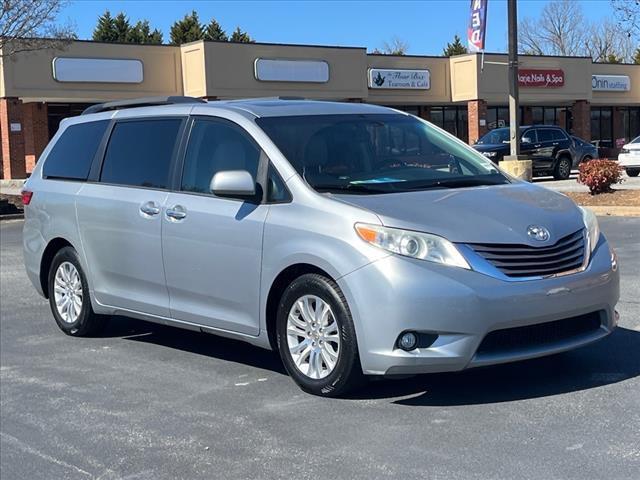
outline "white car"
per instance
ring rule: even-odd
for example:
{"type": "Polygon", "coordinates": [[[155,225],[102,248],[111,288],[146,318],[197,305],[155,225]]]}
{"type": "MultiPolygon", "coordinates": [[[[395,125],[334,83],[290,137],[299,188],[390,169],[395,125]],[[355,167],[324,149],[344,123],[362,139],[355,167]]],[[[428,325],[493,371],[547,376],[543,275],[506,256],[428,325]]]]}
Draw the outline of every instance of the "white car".
{"type": "Polygon", "coordinates": [[[624,145],[618,157],[619,165],[625,168],[627,175],[634,177],[638,176],[640,172],[640,136],[638,136],[629,143],[624,145]]]}

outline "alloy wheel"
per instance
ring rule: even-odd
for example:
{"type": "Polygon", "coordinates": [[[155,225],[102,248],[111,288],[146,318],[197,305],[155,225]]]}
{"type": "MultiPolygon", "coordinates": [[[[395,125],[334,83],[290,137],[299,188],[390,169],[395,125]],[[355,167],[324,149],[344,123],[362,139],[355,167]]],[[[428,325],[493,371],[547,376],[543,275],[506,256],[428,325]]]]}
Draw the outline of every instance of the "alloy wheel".
{"type": "Polygon", "coordinates": [[[338,325],[329,304],[317,296],[311,295],[304,295],[294,303],[289,313],[287,323],[287,344],[294,364],[299,371],[311,379],[322,379],[329,375],[334,369],[338,361],[340,353],[340,333],[338,325]]]}
{"type": "Polygon", "coordinates": [[[75,266],[71,263],[65,261],[59,265],[54,278],[54,297],[57,311],[63,321],[67,323],[71,324],[77,321],[82,309],[83,295],[82,284],[79,273],[75,266]]]}

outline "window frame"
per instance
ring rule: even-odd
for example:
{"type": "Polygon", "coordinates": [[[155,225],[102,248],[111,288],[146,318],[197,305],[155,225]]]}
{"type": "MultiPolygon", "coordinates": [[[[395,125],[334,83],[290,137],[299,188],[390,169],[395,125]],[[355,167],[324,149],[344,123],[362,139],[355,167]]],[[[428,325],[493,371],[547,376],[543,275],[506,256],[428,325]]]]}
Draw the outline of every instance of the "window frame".
{"type": "Polygon", "coordinates": [[[271,161],[265,151],[250,133],[243,127],[237,123],[229,119],[223,117],[210,115],[189,115],[186,123],[177,157],[175,163],[173,182],[174,188],[171,190],[175,193],[205,197],[221,200],[241,202],[248,202],[260,205],[265,204],[272,204],[291,203],[293,199],[290,191],[275,165],[271,161]],[[196,121],[206,121],[226,125],[236,130],[249,140],[257,149],[260,152],[255,180],[257,189],[256,196],[252,198],[238,198],[223,196],[218,196],[212,193],[205,193],[188,191],[182,189],[182,179],[186,162],[186,155],[193,127],[196,121]],[[282,181],[286,189],[288,201],[276,201],[272,202],[268,201],[268,178],[270,167],[282,181]]]}
{"type": "Polygon", "coordinates": [[[90,172],[87,182],[103,185],[159,191],[175,191],[176,162],[181,146],[184,141],[185,132],[188,116],[182,114],[180,115],[163,115],[141,116],[118,119],[113,119],[108,127],[105,135],[98,149],[98,161],[95,161],[90,172]],[[169,162],[169,171],[167,185],[165,188],[160,188],[137,185],[135,185],[105,182],[100,180],[106,156],[107,150],[115,128],[119,124],[146,121],[174,120],[179,119],[181,122],[176,135],[176,140],[169,162]]]}

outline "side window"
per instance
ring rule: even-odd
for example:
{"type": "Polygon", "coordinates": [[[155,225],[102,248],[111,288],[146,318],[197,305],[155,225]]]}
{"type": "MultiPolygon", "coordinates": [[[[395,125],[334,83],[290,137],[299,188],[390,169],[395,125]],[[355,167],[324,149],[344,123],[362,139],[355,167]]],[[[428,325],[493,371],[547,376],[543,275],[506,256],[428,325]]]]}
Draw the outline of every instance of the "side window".
{"type": "Polygon", "coordinates": [[[560,130],[554,129],[553,131],[552,129],[553,140],[556,141],[563,141],[567,140],[567,138],[564,133],[560,130]]]}
{"type": "Polygon", "coordinates": [[[108,144],[102,168],[100,182],[154,188],[167,188],[169,184],[169,178],[173,153],[183,119],[175,119],[150,119],[120,122],[115,125],[108,144]]]}
{"type": "Polygon", "coordinates": [[[552,131],[549,129],[538,129],[538,141],[541,142],[549,142],[553,140],[552,131]]]}
{"type": "Polygon", "coordinates": [[[48,155],[43,166],[43,177],[76,180],[86,180],[88,176],[93,160],[100,143],[109,124],[109,120],[103,120],[72,125],[65,129],[48,155]]]}
{"type": "Polygon", "coordinates": [[[213,176],[220,171],[237,170],[247,170],[255,180],[257,173],[261,151],[244,131],[229,122],[221,120],[206,120],[196,119],[191,130],[182,175],[181,190],[198,193],[210,193],[210,183],[213,176]]]}
{"type": "Polygon", "coordinates": [[[522,143],[529,144],[533,144],[537,142],[537,137],[536,130],[532,129],[525,132],[522,137],[522,143]]]}
{"type": "Polygon", "coordinates": [[[291,195],[282,179],[274,167],[270,165],[268,170],[267,187],[267,203],[283,203],[291,201],[291,195]]]}

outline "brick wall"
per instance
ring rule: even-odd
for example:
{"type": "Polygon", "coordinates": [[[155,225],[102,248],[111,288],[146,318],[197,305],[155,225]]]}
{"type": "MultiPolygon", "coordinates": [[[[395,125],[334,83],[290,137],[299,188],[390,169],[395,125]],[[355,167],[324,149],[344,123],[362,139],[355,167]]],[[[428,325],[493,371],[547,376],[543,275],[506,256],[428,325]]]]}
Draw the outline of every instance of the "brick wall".
{"type": "Polygon", "coordinates": [[[591,141],[591,114],[590,103],[585,100],[579,100],[574,102],[572,109],[573,120],[572,131],[573,134],[587,141],[591,141]]]}
{"type": "Polygon", "coordinates": [[[24,132],[26,172],[31,173],[38,158],[48,143],[48,129],[47,104],[36,102],[32,103],[23,104],[24,132]]]}
{"type": "Polygon", "coordinates": [[[487,116],[487,103],[483,100],[479,99],[479,100],[468,101],[468,120],[469,142],[471,144],[475,143],[479,138],[487,132],[486,120],[487,116]],[[484,120],[484,125],[481,125],[481,120],[484,120]]]}
{"type": "Polygon", "coordinates": [[[24,124],[22,102],[17,98],[0,98],[0,123],[1,147],[2,179],[21,179],[26,178],[25,159],[24,124]],[[11,131],[11,124],[21,127],[19,131],[11,131]]]}

